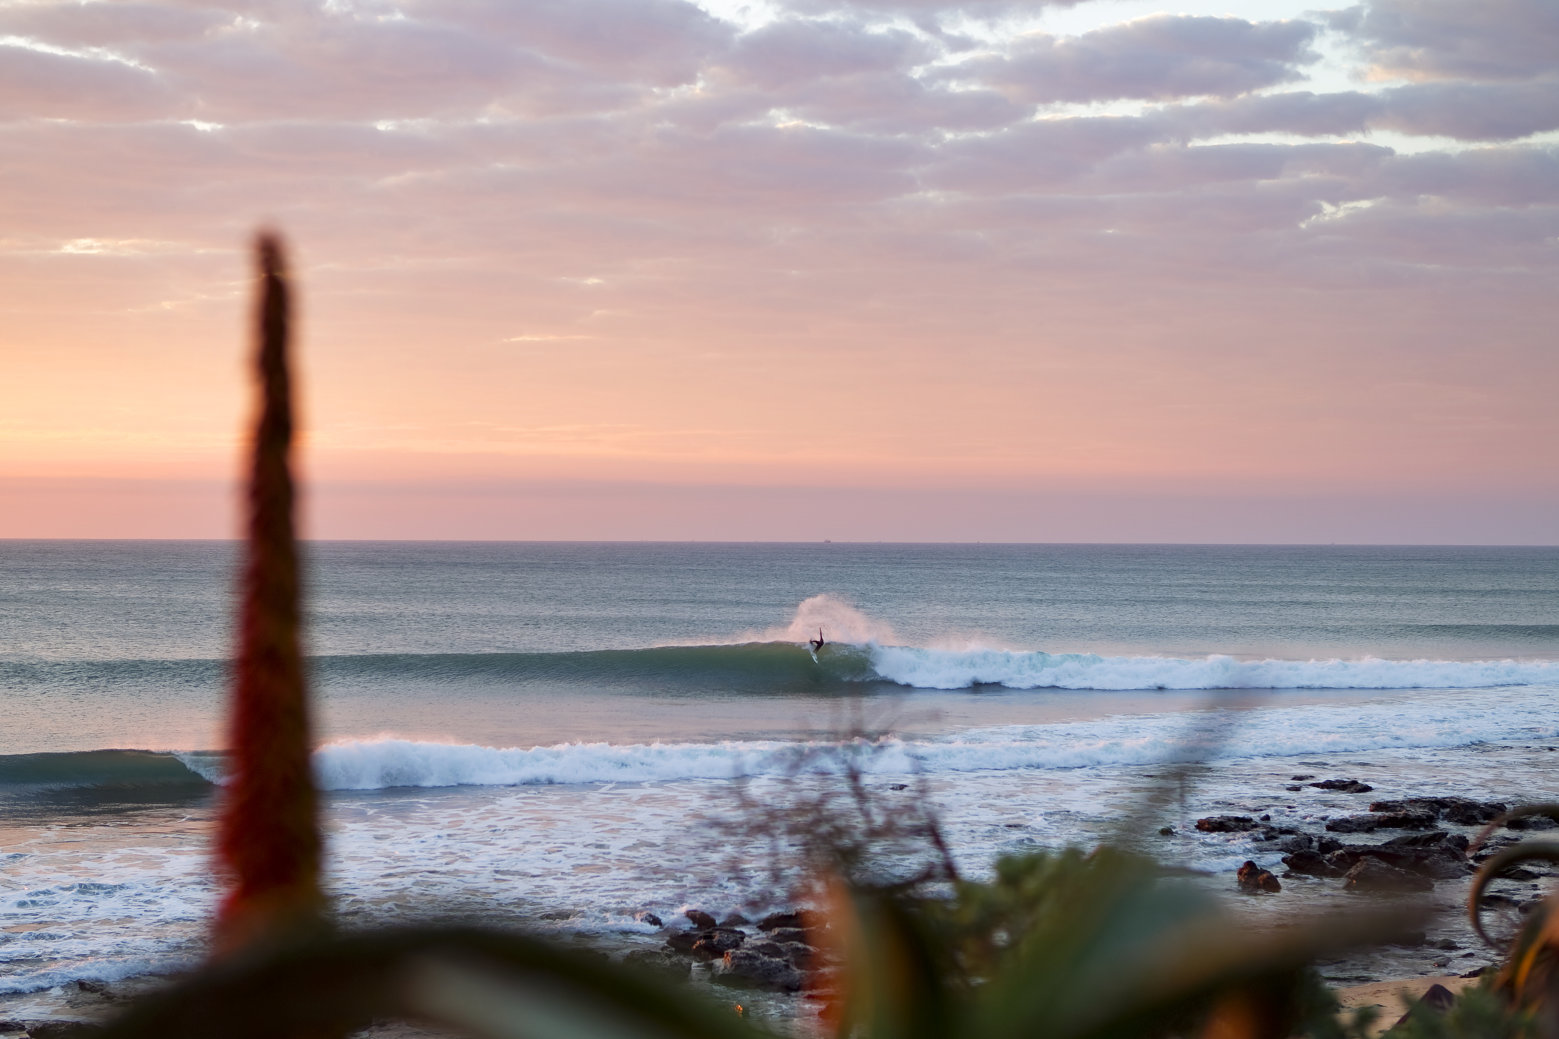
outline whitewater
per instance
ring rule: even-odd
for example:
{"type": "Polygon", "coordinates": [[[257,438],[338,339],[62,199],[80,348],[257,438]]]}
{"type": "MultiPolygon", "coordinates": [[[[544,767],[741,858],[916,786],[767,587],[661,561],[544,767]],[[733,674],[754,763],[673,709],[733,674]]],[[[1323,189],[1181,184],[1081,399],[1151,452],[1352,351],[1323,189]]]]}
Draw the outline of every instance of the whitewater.
{"type": "MultiPolygon", "coordinates": [[[[1197,835],[1197,816],[1240,811],[1302,826],[1362,808],[1358,796],[1313,788],[1294,776],[1358,778],[1386,797],[1440,794],[1513,802],[1553,799],[1559,763],[1559,550],[1096,546],[317,544],[310,547],[308,659],[316,709],[315,779],[327,795],[330,891],[346,923],[459,916],[628,946],[655,941],[646,913],[669,919],[686,907],[750,912],[787,903],[769,878],[771,861],[739,819],[742,804],[774,804],[854,768],[878,798],[929,798],[963,870],[978,876],[1001,853],[1119,839],[1222,888],[1231,870],[1264,852],[1245,835],[1197,835]],[[822,627],[828,643],[814,654],[806,644],[822,627]]],[[[75,980],[110,981],[178,968],[203,956],[215,889],[208,843],[219,788],[234,546],[221,543],[0,542],[0,827],[0,1017],[55,1005],[75,980]]],[[[1291,905],[1324,904],[1327,893],[1298,884],[1291,905]]]]}

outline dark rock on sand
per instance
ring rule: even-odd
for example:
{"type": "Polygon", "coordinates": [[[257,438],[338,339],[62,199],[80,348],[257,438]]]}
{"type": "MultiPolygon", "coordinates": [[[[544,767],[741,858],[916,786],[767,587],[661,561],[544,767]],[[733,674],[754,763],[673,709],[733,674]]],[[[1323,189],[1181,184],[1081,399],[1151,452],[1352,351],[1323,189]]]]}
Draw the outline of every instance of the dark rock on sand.
{"type": "Polygon", "coordinates": [[[685,916],[699,931],[716,928],[717,924],[716,920],[711,914],[695,909],[685,911],[685,916]]]}
{"type": "Polygon", "coordinates": [[[1281,891],[1281,884],[1271,872],[1259,866],[1254,861],[1248,860],[1238,869],[1236,877],[1239,890],[1248,894],[1277,893],[1281,891]]]}
{"type": "Polygon", "coordinates": [[[1433,881],[1427,877],[1391,866],[1373,857],[1362,858],[1347,872],[1344,886],[1348,890],[1358,892],[1389,892],[1425,891],[1433,889],[1433,881]]]}
{"type": "Polygon", "coordinates": [[[1454,1005],[1458,997],[1443,985],[1434,984],[1416,1001],[1408,1009],[1393,1026],[1393,1030],[1402,1026],[1411,1020],[1423,1020],[1426,1015],[1437,1016],[1442,1015],[1454,1005]]]}
{"type": "Polygon", "coordinates": [[[1311,787],[1338,792],[1357,793],[1371,792],[1373,787],[1358,780],[1349,778],[1350,779],[1331,779],[1308,783],[1311,787]]]}
{"type": "Polygon", "coordinates": [[[802,973],[790,965],[787,961],[745,949],[735,949],[726,953],[719,968],[713,976],[714,982],[731,987],[763,989],[773,991],[796,992],[802,990],[804,979],[802,973]]]}
{"type": "Polygon", "coordinates": [[[1259,825],[1255,819],[1249,816],[1222,815],[1202,818],[1196,822],[1196,829],[1201,832],[1215,833],[1232,832],[1240,832],[1256,829],[1259,825]]]}

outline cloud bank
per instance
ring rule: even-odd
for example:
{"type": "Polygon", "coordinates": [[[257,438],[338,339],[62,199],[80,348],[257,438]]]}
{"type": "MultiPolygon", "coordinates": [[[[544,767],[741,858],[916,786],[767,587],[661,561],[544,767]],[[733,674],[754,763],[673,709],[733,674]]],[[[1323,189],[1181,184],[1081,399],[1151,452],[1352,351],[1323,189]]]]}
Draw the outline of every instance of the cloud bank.
{"type": "Polygon", "coordinates": [[[1559,477],[1541,445],[1556,443],[1553,285],[1559,246],[1559,15],[1547,0],[1374,0],[1346,9],[1261,20],[1191,12],[1116,22],[1096,3],[778,2],[763,22],[678,0],[133,2],[0,2],[0,274],[11,287],[12,378],[1,392],[7,476],[208,476],[227,465],[236,379],[210,344],[233,341],[246,275],[239,247],[256,220],[274,221],[298,242],[315,368],[312,447],[322,474],[526,477],[900,485],[968,480],[1031,489],[1048,479],[1264,481],[1289,487],[1457,486],[1559,494],[1559,477]],[[203,378],[232,389],[196,395],[203,378]]]}

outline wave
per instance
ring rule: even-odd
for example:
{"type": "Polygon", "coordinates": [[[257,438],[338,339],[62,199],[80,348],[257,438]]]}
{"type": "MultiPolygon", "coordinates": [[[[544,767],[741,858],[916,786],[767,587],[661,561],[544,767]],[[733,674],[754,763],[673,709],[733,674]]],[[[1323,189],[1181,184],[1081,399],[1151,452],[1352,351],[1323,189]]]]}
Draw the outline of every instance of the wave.
{"type": "Polygon", "coordinates": [[[209,786],[211,781],[197,770],[205,761],[218,759],[216,755],[175,753],[128,749],[106,749],[86,751],[0,755],[0,790],[25,791],[87,788],[107,791],[162,790],[172,793],[209,786]]]}
{"type": "Polygon", "coordinates": [[[990,685],[1016,689],[1052,689],[1117,691],[1137,690],[1298,689],[1370,690],[1480,688],[1559,682],[1559,661],[1466,661],[1361,659],[1357,660],[1242,660],[1224,654],[1195,659],[1143,656],[1106,657],[1093,654],[1055,654],[979,648],[957,651],[902,647],[873,647],[870,659],[878,677],[912,688],[953,689],[990,685]]]}
{"type": "Polygon", "coordinates": [[[528,748],[502,748],[390,738],[341,740],[319,748],[313,762],[319,786],[335,791],[365,791],[405,787],[518,786],[726,779],[834,770],[847,758],[866,773],[901,775],[1091,767],[1454,747],[1499,740],[1559,738],[1550,697],[1510,691],[1413,701],[1411,707],[1395,702],[1176,712],[1035,725],[1014,725],[968,730],[942,738],[908,739],[890,735],[871,740],[785,742],[768,740],[619,744],[580,742],[528,748]]]}
{"type": "MultiPolygon", "coordinates": [[[[873,683],[939,691],[992,685],[1019,690],[1046,689],[1114,691],[1141,690],[1417,689],[1480,688],[1559,682],[1559,661],[1387,659],[1249,660],[1218,654],[1195,658],[1056,653],[975,647],[959,649],[833,642],[814,656],[805,646],[783,640],[729,645],[679,646],[544,653],[382,654],[313,657],[310,663],[316,681],[327,690],[334,684],[382,686],[391,682],[586,685],[594,688],[689,693],[711,690],[751,693],[840,692],[873,683]]],[[[72,683],[125,681],[175,685],[182,681],[178,665],[186,664],[205,682],[218,683],[225,670],[210,661],[161,662],[127,661],[62,664],[54,680],[72,683]]],[[[53,664],[0,665],[0,683],[46,684],[53,664]]]]}

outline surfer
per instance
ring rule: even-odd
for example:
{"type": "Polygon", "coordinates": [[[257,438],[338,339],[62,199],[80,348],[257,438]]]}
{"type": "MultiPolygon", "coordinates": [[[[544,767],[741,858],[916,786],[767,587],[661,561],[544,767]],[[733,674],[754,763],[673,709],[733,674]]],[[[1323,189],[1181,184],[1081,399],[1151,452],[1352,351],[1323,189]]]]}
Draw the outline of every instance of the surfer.
{"type": "Polygon", "coordinates": [[[820,650],[825,645],[825,641],[822,628],[820,626],[818,637],[809,641],[814,653],[820,650]]]}

